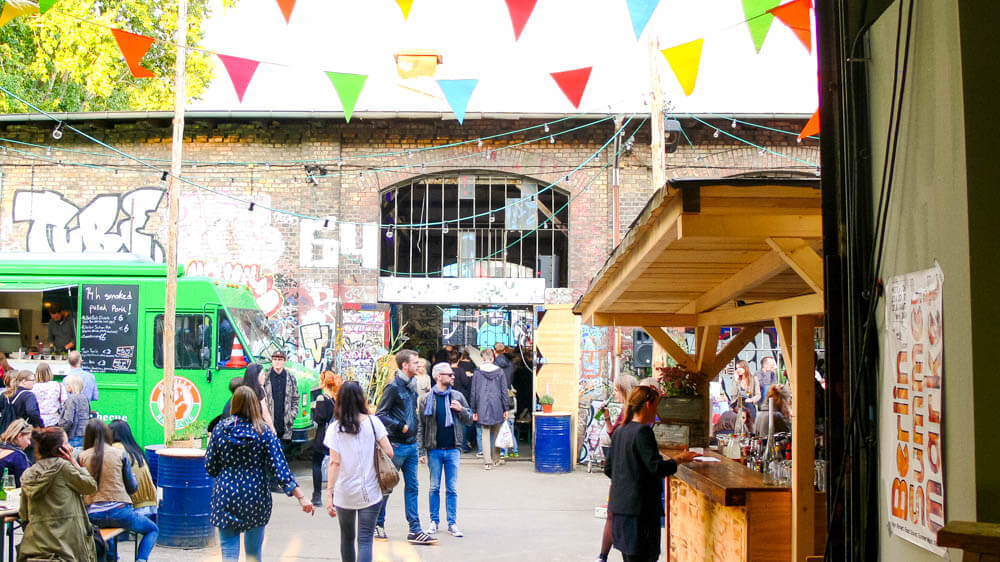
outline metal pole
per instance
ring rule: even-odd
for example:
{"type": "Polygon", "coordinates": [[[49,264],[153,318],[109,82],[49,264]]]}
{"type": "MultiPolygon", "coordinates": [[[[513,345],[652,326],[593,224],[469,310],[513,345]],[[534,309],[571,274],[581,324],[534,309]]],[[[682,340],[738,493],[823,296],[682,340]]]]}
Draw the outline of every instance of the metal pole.
{"type": "Polygon", "coordinates": [[[177,49],[175,71],[175,99],[171,161],[171,176],[168,187],[168,236],[166,254],[167,273],[163,338],[164,367],[163,376],[164,418],[164,438],[166,442],[172,439],[175,429],[174,388],[176,316],[177,274],[177,251],[179,199],[182,186],[177,180],[182,170],[182,152],[184,136],[185,83],[187,14],[187,0],[179,0],[176,39],[177,49]]]}

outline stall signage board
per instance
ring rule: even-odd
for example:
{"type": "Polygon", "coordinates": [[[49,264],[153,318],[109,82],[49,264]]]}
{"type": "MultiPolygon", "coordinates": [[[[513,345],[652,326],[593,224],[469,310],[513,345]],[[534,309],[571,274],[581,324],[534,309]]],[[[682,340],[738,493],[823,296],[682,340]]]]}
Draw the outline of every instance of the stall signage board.
{"type": "Polygon", "coordinates": [[[886,499],[890,532],[940,556],[946,551],[936,545],[936,533],[945,523],[945,496],[943,470],[943,385],[944,381],[942,307],[943,272],[936,268],[894,277],[887,282],[883,369],[880,462],[881,482],[886,499]]]}
{"type": "Polygon", "coordinates": [[[81,309],[81,332],[79,338],[79,348],[83,361],[83,368],[92,371],[107,373],[136,373],[136,362],[139,285],[83,285],[81,309]]]}

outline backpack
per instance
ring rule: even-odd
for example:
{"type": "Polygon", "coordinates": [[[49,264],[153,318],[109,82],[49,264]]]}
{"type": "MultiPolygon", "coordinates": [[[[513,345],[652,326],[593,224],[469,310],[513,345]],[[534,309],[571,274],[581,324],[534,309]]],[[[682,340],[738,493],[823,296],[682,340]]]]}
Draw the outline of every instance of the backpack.
{"type": "Polygon", "coordinates": [[[24,392],[18,392],[11,402],[5,394],[0,402],[0,433],[4,430],[14,421],[18,419],[15,410],[15,405],[18,399],[24,392]]]}

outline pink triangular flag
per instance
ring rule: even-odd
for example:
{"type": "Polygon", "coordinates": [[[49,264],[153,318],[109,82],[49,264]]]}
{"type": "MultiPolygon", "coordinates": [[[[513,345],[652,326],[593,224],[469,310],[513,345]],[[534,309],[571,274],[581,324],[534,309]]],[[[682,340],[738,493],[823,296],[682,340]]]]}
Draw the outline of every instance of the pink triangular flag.
{"type": "Polygon", "coordinates": [[[259,64],[259,61],[226,55],[218,54],[218,56],[225,66],[233,84],[240,102],[242,102],[243,97],[248,86],[259,64]]]}

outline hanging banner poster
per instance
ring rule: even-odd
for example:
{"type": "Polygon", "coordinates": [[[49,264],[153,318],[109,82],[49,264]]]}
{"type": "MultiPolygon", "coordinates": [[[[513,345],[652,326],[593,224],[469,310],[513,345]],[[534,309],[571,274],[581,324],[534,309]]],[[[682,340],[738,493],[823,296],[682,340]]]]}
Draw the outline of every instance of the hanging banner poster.
{"type": "Polygon", "coordinates": [[[932,552],[944,555],[946,550],[936,546],[936,533],[945,524],[945,496],[943,470],[943,345],[942,306],[943,274],[938,266],[927,270],[894,277],[886,284],[886,308],[882,391],[880,464],[881,482],[886,497],[890,532],[932,552]]]}

